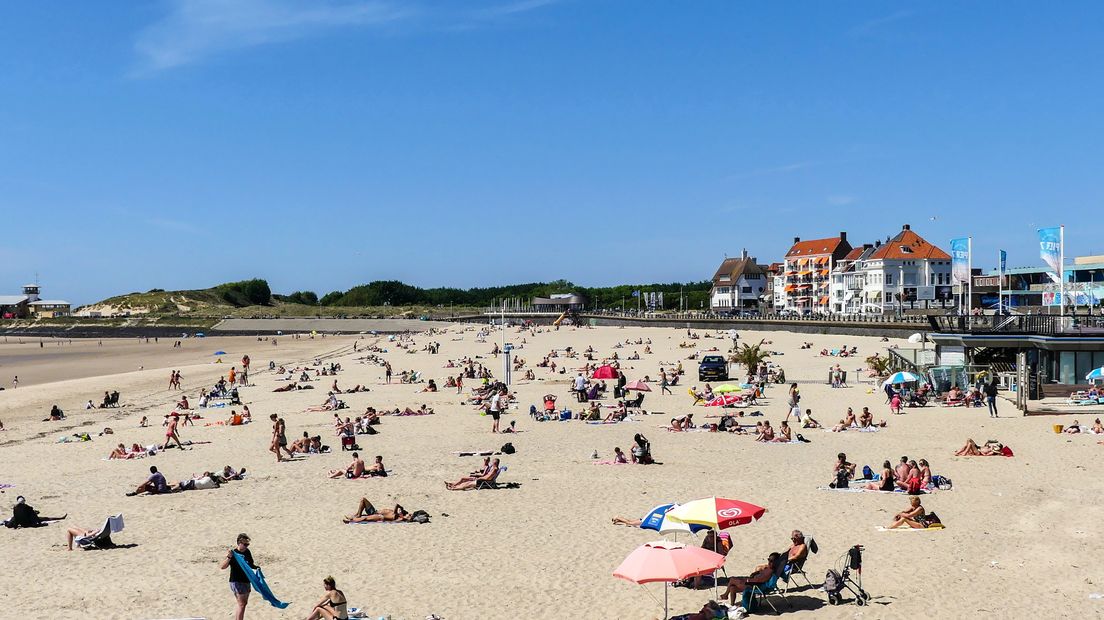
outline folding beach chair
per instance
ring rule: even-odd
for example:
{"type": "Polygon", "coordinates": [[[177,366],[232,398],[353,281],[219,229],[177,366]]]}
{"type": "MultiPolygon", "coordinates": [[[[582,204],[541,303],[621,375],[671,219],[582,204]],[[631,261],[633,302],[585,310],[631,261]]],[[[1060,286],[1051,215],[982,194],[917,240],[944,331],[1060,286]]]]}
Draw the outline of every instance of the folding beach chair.
{"type": "Polygon", "coordinates": [[[476,488],[477,490],[482,489],[495,489],[499,488],[497,481],[498,476],[508,468],[505,466],[500,466],[498,470],[490,480],[483,480],[477,481],[476,488]]]}
{"type": "MultiPolygon", "coordinates": [[[[771,603],[769,596],[778,596],[785,602],[785,592],[779,586],[778,582],[783,576],[786,565],[786,556],[782,553],[776,562],[776,565],[770,579],[764,584],[755,584],[748,586],[750,590],[750,601],[753,608],[765,602],[777,614],[779,613],[778,609],[771,603]]],[[[744,607],[750,612],[751,608],[744,607]]]]}
{"type": "Polygon", "coordinates": [[[111,533],[122,531],[124,524],[122,514],[108,517],[100,531],[94,534],[88,536],[80,537],[75,540],[79,547],[85,550],[99,550],[115,548],[117,545],[111,540],[111,533]]]}

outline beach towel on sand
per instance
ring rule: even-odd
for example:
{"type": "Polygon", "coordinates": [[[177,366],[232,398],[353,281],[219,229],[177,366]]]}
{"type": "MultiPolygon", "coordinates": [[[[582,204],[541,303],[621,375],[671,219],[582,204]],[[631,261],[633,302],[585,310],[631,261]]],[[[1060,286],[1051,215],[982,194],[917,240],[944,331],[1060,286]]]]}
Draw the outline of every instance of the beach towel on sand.
{"type": "Polygon", "coordinates": [[[290,603],[281,602],[277,599],[268,586],[266,582],[261,568],[254,569],[245,561],[242,555],[234,550],[233,555],[239,566],[243,571],[249,580],[253,588],[268,602],[273,606],[282,609],[286,608],[290,603]]]}

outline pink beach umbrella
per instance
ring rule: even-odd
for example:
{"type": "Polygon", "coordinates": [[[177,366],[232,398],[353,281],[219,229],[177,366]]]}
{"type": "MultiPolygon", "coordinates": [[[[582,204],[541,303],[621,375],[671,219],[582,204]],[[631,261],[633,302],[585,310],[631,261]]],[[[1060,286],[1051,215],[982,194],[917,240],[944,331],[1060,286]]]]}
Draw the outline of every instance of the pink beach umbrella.
{"type": "Polygon", "coordinates": [[[684,544],[668,541],[657,541],[644,544],[629,554],[612,575],[639,584],[658,582],[664,582],[664,619],[668,617],[668,583],[688,578],[711,574],[724,564],[725,556],[699,547],[688,547],[684,544]]]}
{"type": "Polygon", "coordinates": [[[627,383],[624,389],[627,391],[632,390],[646,392],[650,392],[651,390],[649,386],[641,380],[636,380],[631,382],[627,383]]]}

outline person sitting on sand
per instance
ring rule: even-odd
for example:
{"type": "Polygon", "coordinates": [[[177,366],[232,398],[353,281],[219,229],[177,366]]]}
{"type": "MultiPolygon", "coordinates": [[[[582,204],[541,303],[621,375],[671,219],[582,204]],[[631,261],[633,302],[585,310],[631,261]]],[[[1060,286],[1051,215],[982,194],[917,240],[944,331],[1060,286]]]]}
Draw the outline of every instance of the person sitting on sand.
{"type": "Polygon", "coordinates": [[[766,563],[758,566],[747,576],[730,578],[727,588],[723,594],[723,598],[728,600],[730,605],[735,605],[737,594],[746,598],[745,591],[749,586],[765,584],[770,579],[773,574],[776,563],[780,557],[779,553],[773,552],[766,558],[766,563]]]}
{"type": "Polygon", "coordinates": [[[154,494],[160,494],[170,492],[165,476],[159,472],[156,466],[149,466],[150,475],[146,481],[138,486],[135,491],[129,492],[125,495],[133,496],[145,493],[154,494]]]}
{"type": "Polygon", "coordinates": [[[1082,432],[1078,421],[1074,420],[1072,424],[1066,427],[1063,431],[1063,433],[1070,434],[1078,434],[1082,432]]]}
{"type": "Polygon", "coordinates": [[[897,464],[894,468],[894,474],[898,481],[907,479],[910,469],[909,464],[909,460],[907,456],[902,456],[897,464]]]}
{"type": "Polygon", "coordinates": [[[62,410],[54,403],[48,417],[42,421],[58,421],[65,418],[65,416],[62,410]]]}
{"type": "Polygon", "coordinates": [[[922,505],[919,496],[911,496],[909,508],[895,515],[893,523],[889,525],[887,529],[892,529],[907,525],[911,528],[916,529],[923,529],[928,526],[922,521],[927,512],[922,505]]]}
{"type": "Polygon", "coordinates": [[[451,483],[446,481],[445,485],[448,490],[467,490],[476,488],[480,482],[489,482],[494,480],[497,476],[500,470],[500,459],[495,458],[485,473],[479,476],[466,476],[455,482],[451,483]]]}
{"type": "Polygon", "coordinates": [[[847,428],[852,428],[857,426],[857,420],[852,408],[848,406],[847,412],[843,421],[847,428]]]}
{"type": "Polygon", "coordinates": [[[18,496],[13,507],[13,513],[11,518],[3,523],[10,528],[21,528],[38,527],[43,526],[52,521],[64,520],[67,516],[67,514],[60,517],[45,517],[40,515],[38,511],[34,509],[28,504],[23,496],[18,496]]]}
{"type": "Polygon", "coordinates": [[[951,404],[962,401],[964,397],[962,390],[957,386],[952,386],[943,399],[944,404],[951,404]]]}
{"type": "MultiPolygon", "coordinates": [[[[1100,418],[1096,418],[1092,427],[1089,433],[1094,434],[1104,434],[1104,425],[1102,425],[1100,418]]],[[[2,424],[0,424],[0,429],[2,429],[2,424]]]]}
{"type": "Polygon", "coordinates": [[[801,417],[802,428],[821,428],[820,423],[812,417],[811,409],[806,409],[804,413],[801,417]]]}
{"type": "Polygon", "coordinates": [[[222,481],[241,480],[243,479],[246,473],[246,469],[244,467],[237,471],[235,471],[230,465],[225,465],[219,477],[222,481]]]}
{"type": "Polygon", "coordinates": [[[883,464],[882,471],[878,480],[866,484],[863,488],[867,490],[892,491],[896,488],[895,482],[896,478],[893,470],[891,466],[890,461],[886,460],[883,464]]]}
{"type": "Polygon", "coordinates": [[[367,498],[362,498],[359,503],[357,511],[354,515],[342,518],[344,523],[388,522],[403,521],[410,521],[411,515],[402,506],[397,504],[391,509],[376,509],[367,498]]]}
{"type": "Polygon", "coordinates": [[[921,488],[926,489],[930,489],[934,487],[930,466],[926,460],[927,459],[920,459],[918,463],[919,468],[921,488]]]}
{"type": "Polygon", "coordinates": [[[845,453],[842,452],[837,455],[837,461],[834,466],[833,471],[833,479],[838,479],[841,470],[845,473],[847,480],[854,479],[856,468],[856,464],[849,462],[845,453]]]}
{"type": "Polygon", "coordinates": [[[756,441],[761,442],[770,442],[775,440],[775,431],[769,421],[763,421],[762,425],[759,430],[759,433],[756,438],[756,441]]]}
{"type": "Polygon", "coordinates": [[[425,392],[437,392],[438,390],[437,386],[434,379],[429,379],[426,386],[422,391],[425,392]]]}
{"type": "Polygon", "coordinates": [[[139,427],[142,428],[148,427],[148,421],[147,416],[142,416],[142,417],[139,423],[139,427]]]}
{"type": "Polygon", "coordinates": [[[650,450],[650,443],[643,434],[637,433],[634,437],[634,444],[631,449],[631,461],[635,464],[650,464],[654,463],[650,450]]]}
{"type": "Polygon", "coordinates": [[[783,420],[780,425],[777,436],[771,441],[780,442],[793,442],[792,431],[787,422],[789,421],[783,420]]]}
{"type": "Polygon", "coordinates": [[[335,581],[331,575],[322,580],[325,592],[306,620],[345,620],[349,618],[347,608],[348,602],[346,597],[342,591],[337,589],[335,581]]]}
{"type": "Polygon", "coordinates": [[[921,474],[919,466],[915,460],[909,460],[904,469],[904,476],[898,475],[896,481],[896,485],[900,490],[922,489],[921,474]]]}
{"type": "Polygon", "coordinates": [[[368,467],[365,472],[365,475],[376,477],[385,477],[388,475],[381,456],[377,455],[372,466],[368,467]]]}
{"type": "Polygon", "coordinates": [[[983,447],[979,447],[972,438],[967,440],[966,444],[959,450],[954,453],[955,456],[993,456],[1001,453],[1000,447],[994,448],[994,444],[988,443],[983,447]]]}
{"type": "Polygon", "coordinates": [[[110,453],[108,459],[125,459],[129,458],[129,454],[127,449],[123,443],[119,443],[115,449],[110,453]]]}
{"type": "Polygon", "coordinates": [[[623,452],[620,447],[615,447],[615,450],[613,462],[616,464],[627,464],[628,462],[627,458],[623,452]]]}
{"type": "Polygon", "coordinates": [[[352,455],[353,461],[343,470],[331,470],[328,476],[332,479],[344,478],[349,479],[361,478],[365,472],[365,464],[356,451],[352,455]]]}

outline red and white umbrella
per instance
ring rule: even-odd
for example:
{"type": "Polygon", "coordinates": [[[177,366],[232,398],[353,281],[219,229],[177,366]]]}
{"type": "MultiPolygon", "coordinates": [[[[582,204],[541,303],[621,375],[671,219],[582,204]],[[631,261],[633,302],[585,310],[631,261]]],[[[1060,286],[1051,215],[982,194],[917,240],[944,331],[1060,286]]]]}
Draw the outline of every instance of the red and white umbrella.
{"type": "Polygon", "coordinates": [[[763,507],[738,500],[725,498],[711,497],[692,501],[678,506],[667,513],[667,518],[677,521],[694,524],[705,525],[720,530],[735,526],[748,524],[761,518],[766,511],[763,507]]]}
{"type": "Polygon", "coordinates": [[[631,382],[627,383],[624,389],[627,391],[632,390],[646,392],[650,392],[651,390],[649,386],[641,380],[636,380],[631,382]]]}
{"type": "Polygon", "coordinates": [[[728,393],[724,394],[718,395],[704,404],[709,407],[719,407],[732,405],[741,402],[742,398],[734,394],[728,393]]]}

